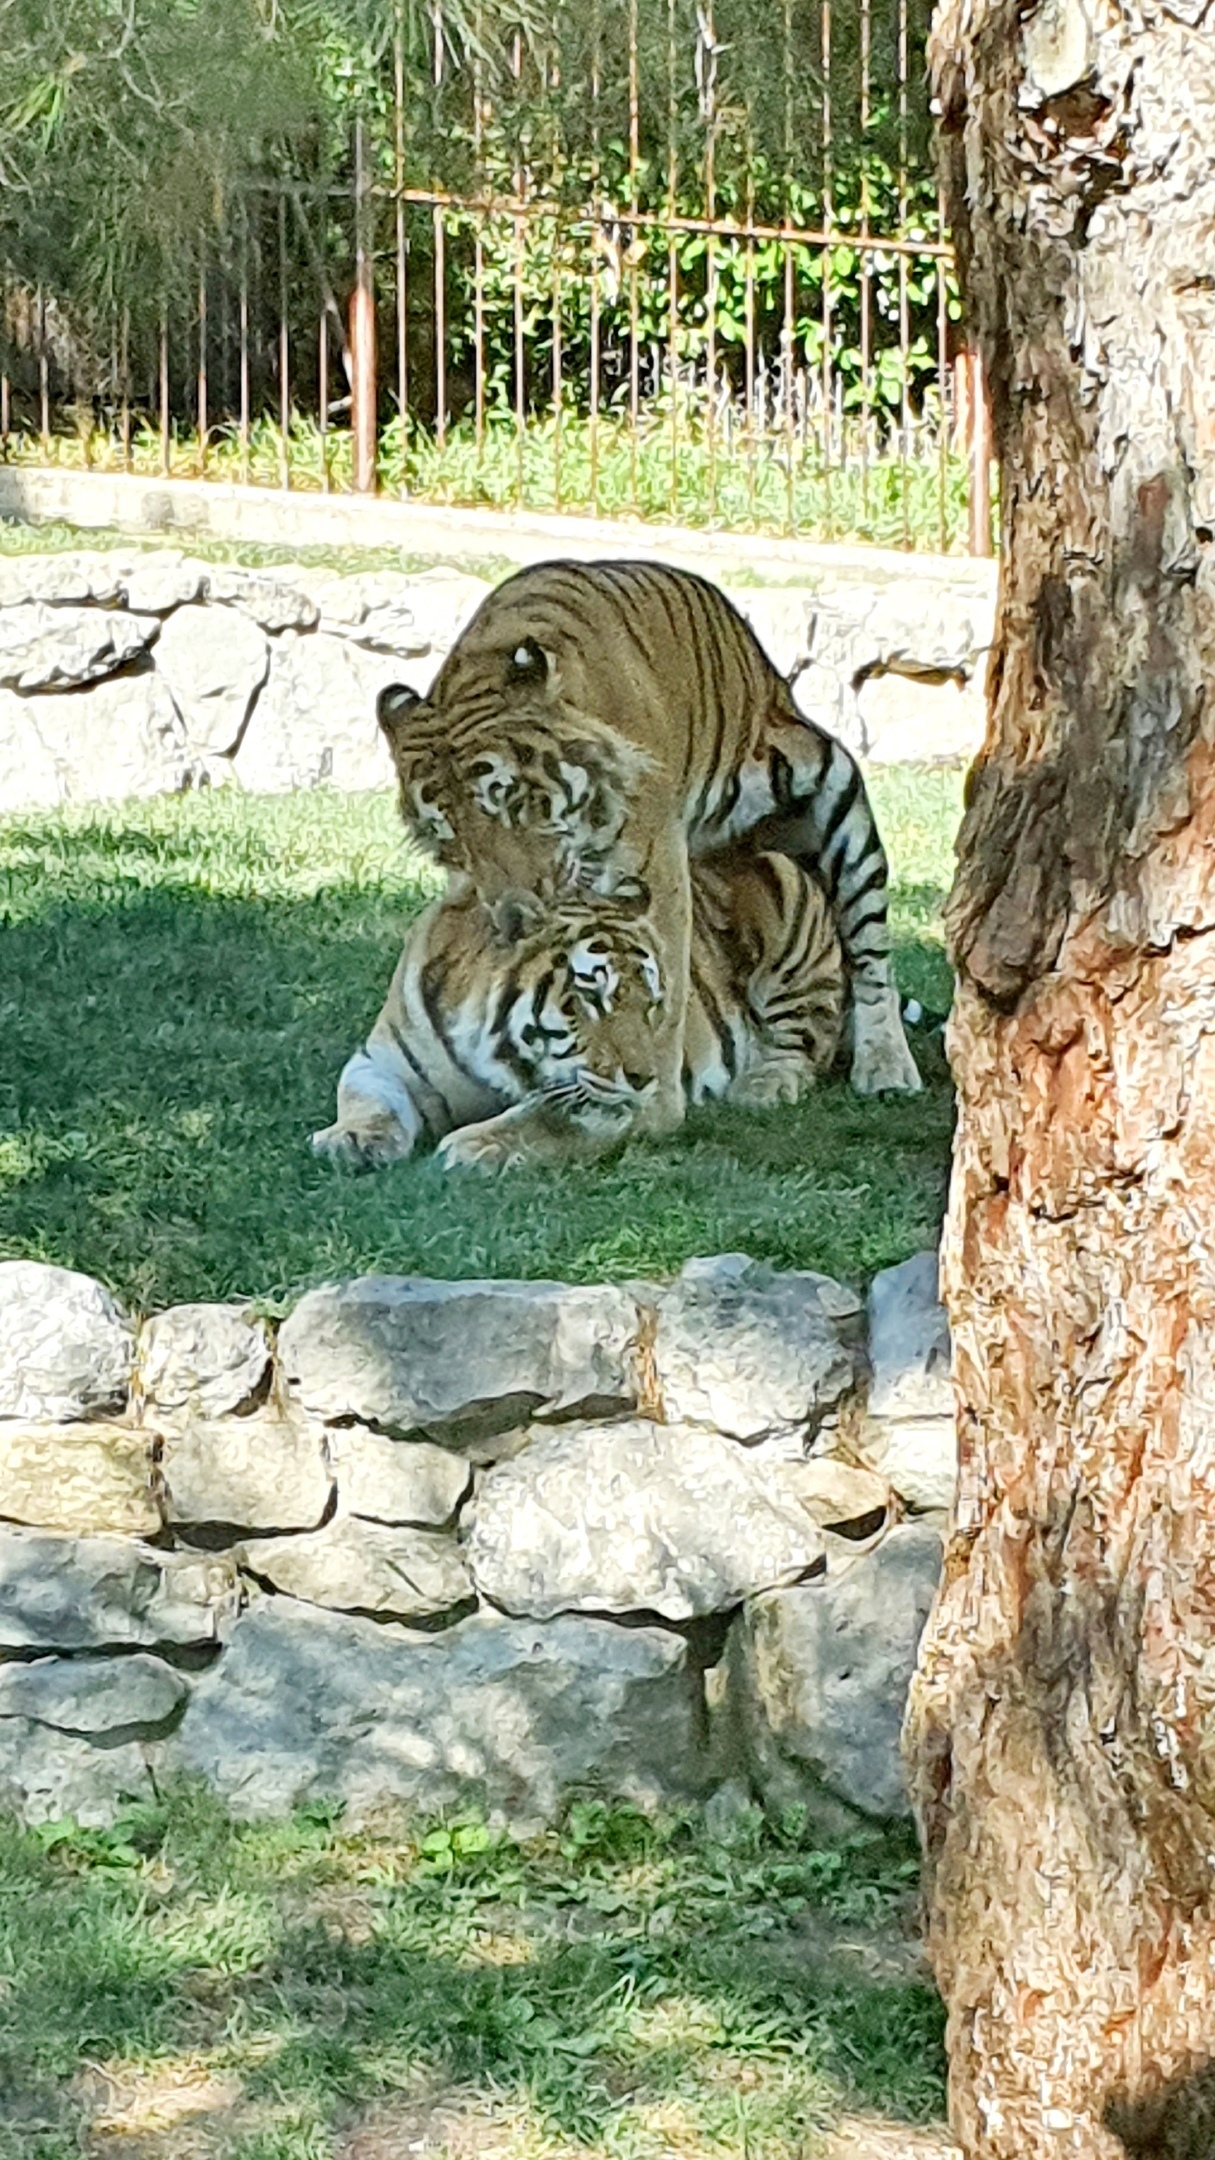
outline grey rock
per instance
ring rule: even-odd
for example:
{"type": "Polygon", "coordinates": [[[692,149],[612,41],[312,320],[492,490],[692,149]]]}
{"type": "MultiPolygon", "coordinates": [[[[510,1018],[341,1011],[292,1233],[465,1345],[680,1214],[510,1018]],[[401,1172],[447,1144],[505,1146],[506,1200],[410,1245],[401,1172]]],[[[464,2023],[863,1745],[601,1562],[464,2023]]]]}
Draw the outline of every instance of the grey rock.
{"type": "Polygon", "coordinates": [[[700,1424],[748,1443],[782,1428],[817,1423],[854,1385],[857,1360],[841,1337],[841,1318],[857,1309],[857,1300],[843,1286],[814,1275],[780,1274],[741,1255],[728,1255],[709,1263],[692,1262],[658,1299],[653,1361],[664,1414],[669,1420],[700,1424]]]}
{"type": "Polygon", "coordinates": [[[145,1322],[139,1341],[139,1368],[143,1395],[150,1413],[174,1413],[193,1407],[206,1417],[219,1418],[244,1406],[263,1388],[271,1354],[262,1328],[246,1319],[238,1308],[212,1303],[190,1303],[166,1309],[145,1322]]]}
{"type": "Polygon", "coordinates": [[[767,1593],[750,1601],[732,1627],[728,1649],[728,1693],[750,1777],[768,1807],[778,1811],[801,1802],[825,1830],[843,1829],[858,1816],[883,1819],[910,1814],[900,1754],[901,1727],[918,1647],[940,1574],[942,1550],[939,1532],[924,1524],[896,1526],[865,1560],[821,1584],[767,1593]]]}
{"type": "Polygon", "coordinates": [[[921,1252],[900,1265],[880,1272],[874,1279],[869,1294],[869,1353],[872,1375],[869,1397],[870,1413],[879,1417],[953,1416],[954,1402],[951,1380],[951,1349],[948,1321],[938,1293],[938,1255],[935,1249],[921,1252]]]}
{"type": "Polygon", "coordinates": [[[786,1488],[780,1467],[761,1464],[719,1434],[639,1419],[536,1433],[524,1453],[488,1471],[478,1493],[467,1557],[478,1591],[511,1613],[541,1618],[570,1610],[625,1613],[652,1611],[676,1622],[727,1609],[761,1587],[799,1580],[822,1562],[822,1543],[816,1524],[786,1488]]]}
{"type": "Polygon", "coordinates": [[[238,610],[220,612],[202,605],[180,607],[163,626],[156,654],[157,672],[165,682],[183,719],[190,748],[221,757],[235,753],[256,699],[267,679],[270,661],[266,636],[254,621],[238,610]]]}
{"type": "Polygon", "coordinates": [[[241,1417],[210,1418],[191,1414],[164,1430],[161,1465],[167,1519],[174,1524],[222,1524],[257,1530],[309,1530],[319,1525],[331,1500],[332,1482],[324,1459],[321,1429],[301,1413],[269,1407],[241,1417]]]}
{"type": "Polygon", "coordinates": [[[0,609],[0,685],[21,692],[45,691],[61,685],[83,685],[109,675],[146,650],[161,628],[155,619],[90,607],[77,608],[33,603],[16,609],[0,609]]]}
{"type": "Polygon", "coordinates": [[[85,1419],[121,1409],[126,1402],[133,1360],[133,1330],[112,1297],[99,1283],[80,1273],[28,1260],[0,1261],[0,1418],[31,1420],[85,1419]]]}
{"type": "Polygon", "coordinates": [[[829,1456],[820,1456],[808,1461],[788,1465],[784,1473],[785,1486],[823,1529],[837,1530],[842,1526],[854,1526],[885,1515],[890,1497],[885,1480],[872,1470],[829,1456]]]}
{"type": "Polygon", "coordinates": [[[204,1645],[215,1642],[238,1605],[239,1589],[234,1565],[228,1557],[161,1552],[137,1541],[103,1536],[76,1537],[3,1526],[0,1530],[0,1650],[42,1649],[68,1651],[165,1644],[204,1645]]]}
{"type": "Polygon", "coordinates": [[[53,807],[60,801],[60,781],[57,765],[38,732],[34,721],[34,702],[0,688],[0,814],[53,807]]]}
{"type": "Polygon", "coordinates": [[[56,772],[60,800],[67,802],[112,801],[182,790],[195,769],[183,722],[165,682],[157,671],[150,669],[96,681],[86,692],[46,693],[26,702],[37,735],[56,772]]]}
{"type": "Polygon", "coordinates": [[[151,1765],[158,1751],[135,1741],[99,1744],[87,1736],[65,1732],[28,1718],[0,1718],[0,1808],[29,1828],[70,1818],[85,1828],[108,1828],[134,1804],[154,1802],[159,1794],[151,1765]]]}
{"type": "Polygon", "coordinates": [[[238,1816],[273,1816],[311,1798],[342,1800],[353,1823],[391,1798],[426,1812],[471,1805],[522,1833],[554,1821],[570,1795],[590,1791],[649,1805],[697,1793],[702,1781],[700,1692],[682,1640],[654,1628],[621,1629],[570,1617],[542,1626],[479,1614],[436,1636],[417,1635],[397,1626],[269,1598],[243,1616],[221,1660],[196,1683],[177,1737],[166,1745],[170,1765],[206,1777],[238,1816]]]}
{"type": "Polygon", "coordinates": [[[866,1419],[859,1436],[859,1447],[877,1474],[911,1506],[922,1511],[949,1509],[953,1503],[958,1471],[956,1428],[953,1415],[915,1418],[866,1419]]]}
{"type": "Polygon", "coordinates": [[[171,550],[155,550],[138,559],[125,580],[125,602],[129,610],[157,614],[165,614],[196,601],[205,593],[208,580],[208,567],[200,561],[185,559],[179,552],[171,550]]]}
{"type": "Polygon", "coordinates": [[[270,635],[279,635],[287,630],[306,631],[316,628],[319,618],[318,606],[295,580],[307,581],[309,572],[287,565],[272,576],[235,568],[212,569],[208,577],[208,592],[212,602],[227,603],[239,608],[270,635]]]}
{"type": "Polygon", "coordinates": [[[338,1611],[373,1614],[405,1621],[445,1614],[473,1599],[473,1586],[461,1552],[454,1540],[434,1531],[386,1526],[347,1515],[310,1534],[245,1542],[238,1556],[248,1570],[283,1594],[338,1611]]]}
{"type": "Polygon", "coordinates": [[[151,1434],[112,1423],[79,1421],[67,1424],[25,1424],[17,1420],[0,1420],[0,1519],[64,1532],[156,1535],[163,1525],[156,1493],[151,1434]]]}
{"type": "Polygon", "coordinates": [[[467,1463],[451,1451],[421,1441],[397,1441],[358,1425],[329,1431],[326,1441],[327,1455],[337,1484],[339,1508],[356,1516],[388,1524],[441,1527],[452,1519],[469,1489],[472,1474],[467,1463]]]}
{"type": "Polygon", "coordinates": [[[6,608],[39,601],[110,607],[124,598],[127,577],[143,556],[107,550],[20,556],[0,561],[0,607],[6,608]]]}
{"type": "Polygon", "coordinates": [[[763,1825],[763,1811],[755,1806],[748,1786],[740,1779],[727,1779],[717,1787],[704,1806],[704,1823],[707,1834],[714,1842],[727,1848],[746,1845],[756,1838],[763,1825]]]}
{"type": "Polygon", "coordinates": [[[318,631],[302,637],[288,632],[272,646],[269,676],[234,758],[235,773],[244,789],[276,794],[325,785],[351,792],[392,786],[392,761],[374,716],[377,691],[396,678],[400,666],[392,658],[365,651],[345,639],[318,631]]]}
{"type": "Polygon", "coordinates": [[[951,674],[939,681],[911,679],[895,670],[868,678],[857,694],[865,760],[873,765],[914,764],[921,765],[969,763],[982,746],[986,725],[985,670],[976,664],[962,679],[951,674]]]}
{"type": "Polygon", "coordinates": [[[144,1652],[121,1657],[49,1658],[0,1665],[0,1720],[16,1717],[82,1735],[115,1734],[131,1728],[162,1726],[178,1709],[190,1690],[187,1680],[164,1661],[144,1652]]]}
{"type": "Polygon", "coordinates": [[[536,1411],[562,1412],[587,1402],[625,1404],[633,1398],[629,1351],[637,1326],[636,1307],[626,1293],[610,1286],[581,1288],[546,1282],[448,1282],[412,1277],[370,1276],[308,1293],[285,1323],[278,1338],[281,1368],[302,1405],[328,1420],[355,1419],[402,1432],[423,1429],[443,1439],[451,1427],[480,1420],[498,1431],[536,1411]]]}

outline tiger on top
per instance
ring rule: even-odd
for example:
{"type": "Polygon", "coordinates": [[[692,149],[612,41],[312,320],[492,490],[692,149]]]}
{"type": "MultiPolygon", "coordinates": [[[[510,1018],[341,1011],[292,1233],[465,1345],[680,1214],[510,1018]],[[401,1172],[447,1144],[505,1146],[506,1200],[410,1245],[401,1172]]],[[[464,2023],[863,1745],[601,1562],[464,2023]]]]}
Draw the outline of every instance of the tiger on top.
{"type": "Polygon", "coordinates": [[[857,762],[844,747],[798,712],[790,691],[740,614],[716,588],[693,574],[658,564],[549,562],[520,571],[490,594],[455,644],[425,699],[402,685],[381,692],[376,711],[392,751],[404,820],[419,842],[488,903],[513,890],[550,900],[570,888],[643,913],[653,934],[664,1003],[648,1047],[643,1123],[648,1132],[672,1130],[683,1118],[682,1051],[688,1004],[692,915],[690,862],[733,846],[784,854],[815,878],[832,908],[850,984],[852,1085],[860,1092],[916,1091],[921,1081],[905,1038],[889,960],[886,860],[857,762]]]}

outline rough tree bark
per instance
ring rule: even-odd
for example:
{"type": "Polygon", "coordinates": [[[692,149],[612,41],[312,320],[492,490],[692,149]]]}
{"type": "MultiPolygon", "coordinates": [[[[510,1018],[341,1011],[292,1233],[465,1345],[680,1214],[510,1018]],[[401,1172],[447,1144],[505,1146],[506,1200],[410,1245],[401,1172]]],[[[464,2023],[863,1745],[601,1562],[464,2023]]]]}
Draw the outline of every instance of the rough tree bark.
{"type": "Polygon", "coordinates": [[[931,1954],[948,2007],[953,2123],[967,2153],[989,2160],[1144,2152],[1215,2155],[1215,1192],[1215,5],[1200,0],[940,0],[931,48],[950,207],[969,308],[987,360],[1003,479],[1003,586],[985,748],[970,781],[949,925],[959,984],[950,1044],[961,1109],[943,1267],[956,1347],[963,1466],[943,1589],[928,1632],[909,1716],[908,1743],[927,1859],[931,1954]]]}

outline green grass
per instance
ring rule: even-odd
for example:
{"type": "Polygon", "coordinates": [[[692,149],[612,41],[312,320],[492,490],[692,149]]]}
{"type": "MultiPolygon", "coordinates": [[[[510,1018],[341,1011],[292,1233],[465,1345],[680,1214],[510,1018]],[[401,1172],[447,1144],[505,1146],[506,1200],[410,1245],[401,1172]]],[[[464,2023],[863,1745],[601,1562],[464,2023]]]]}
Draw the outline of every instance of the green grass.
{"type": "Polygon", "coordinates": [[[841,2108],[858,2107],[904,2121],[927,2121],[943,2111],[942,2010],[910,1951],[918,1868],[910,1834],[870,1834],[827,1850],[807,1844],[794,1820],[766,1829],[756,1818],[725,1848],[690,1817],[651,1823],[630,1810],[577,1804],[560,1831],[521,1845],[466,1820],[411,1833],[395,1822],[356,1836],[317,1810],[270,1828],[234,1826],[211,1800],[188,1788],[108,1833],[0,1828],[0,2160],[71,2160],[101,2149],[148,2160],[204,2150],[173,2135],[174,2095],[212,2093],[207,2152],[217,2160],[331,2160],[361,2116],[419,2121],[377,2152],[417,2151],[430,2107],[445,2098],[465,2125],[457,2150],[519,2160],[564,2154],[580,2160],[805,2160],[841,2108]]]}
{"type": "MultiPolygon", "coordinates": [[[[608,412],[597,423],[593,479],[589,421],[567,413],[558,437],[551,415],[530,420],[520,436],[509,414],[488,419],[479,446],[472,423],[462,420],[449,427],[442,445],[421,427],[412,427],[405,450],[395,421],[381,435],[378,462],[379,484],[387,494],[436,504],[582,512],[752,533],[793,534],[810,541],[858,542],[939,552],[965,551],[968,533],[968,468],[966,458],[926,445],[907,458],[886,451],[863,462],[854,444],[848,457],[825,468],[817,445],[793,444],[791,485],[788,444],[780,434],[749,440],[737,426],[709,445],[698,422],[683,421],[674,450],[667,415],[643,412],[638,428],[608,412]]],[[[348,492],[353,480],[350,432],[335,428],[323,444],[315,421],[297,413],[284,445],[281,426],[266,417],[253,422],[246,456],[233,427],[225,426],[210,440],[204,463],[197,434],[175,430],[169,444],[169,475],[281,487],[286,470],[293,490],[319,492],[325,463],[332,489],[348,492]]],[[[125,455],[115,435],[98,430],[86,442],[76,433],[9,436],[7,458],[15,465],[118,471],[125,455]]],[[[160,431],[144,422],[133,433],[129,468],[149,478],[165,471],[160,431]]]]}
{"type": "Polygon", "coordinates": [[[266,543],[215,540],[206,537],[178,534],[151,537],[125,534],[112,528],[79,527],[62,522],[34,525],[18,520],[0,518],[0,559],[68,552],[120,551],[125,554],[171,550],[199,560],[260,569],[286,565],[335,570],[345,576],[385,570],[411,574],[437,567],[453,567],[496,583],[519,566],[507,557],[462,557],[455,563],[451,552],[427,554],[394,548],[329,545],[280,546],[266,543]]]}
{"type": "MultiPolygon", "coordinates": [[[[247,798],[231,792],[0,819],[0,1251],[84,1269],[140,1310],[193,1298],[244,1298],[278,1310],[308,1284],[367,1271],[594,1279],[676,1271],[692,1254],[739,1249],[783,1267],[814,1267],[857,1282],[934,1239],[941,1214],[953,1106],[939,1038],[920,1039],[923,1097],[865,1102],[834,1081],[799,1105],[756,1114],[717,1106],[694,1113],[674,1139],[632,1145],[606,1165],[488,1177],[444,1175],[430,1157],[359,1179],[311,1157],[308,1135],[332,1118],[337,1072],[378,1012],[406,922],[428,894],[430,874],[404,844],[389,796],[247,798]]],[[[894,769],[875,776],[872,794],[894,863],[893,918],[902,988],[942,1011],[950,995],[939,922],[960,798],[959,775],[894,769]]]]}

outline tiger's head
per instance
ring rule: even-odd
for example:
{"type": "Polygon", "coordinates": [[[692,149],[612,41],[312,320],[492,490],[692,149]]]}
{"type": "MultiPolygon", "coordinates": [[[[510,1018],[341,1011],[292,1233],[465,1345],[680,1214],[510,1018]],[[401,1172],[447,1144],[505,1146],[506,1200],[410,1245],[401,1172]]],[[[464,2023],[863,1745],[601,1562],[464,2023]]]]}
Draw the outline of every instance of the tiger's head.
{"type": "Polygon", "coordinates": [[[592,907],[574,896],[545,904],[526,892],[507,892],[488,908],[490,965],[501,969],[494,982],[494,1019],[504,1057],[529,1090],[581,1123],[635,1122],[655,1092],[655,1032],[664,1017],[666,998],[654,937],[645,918],[619,908],[592,907]]]}
{"type": "Polygon", "coordinates": [[[574,708],[563,694],[557,659],[530,636],[504,652],[455,648],[425,699],[406,685],[390,685],[377,697],[377,718],[394,759],[402,818],[419,845],[451,871],[466,874],[486,901],[533,886],[541,879],[644,902],[645,895],[617,847],[631,799],[643,781],[650,762],[600,718],[574,708]]]}

